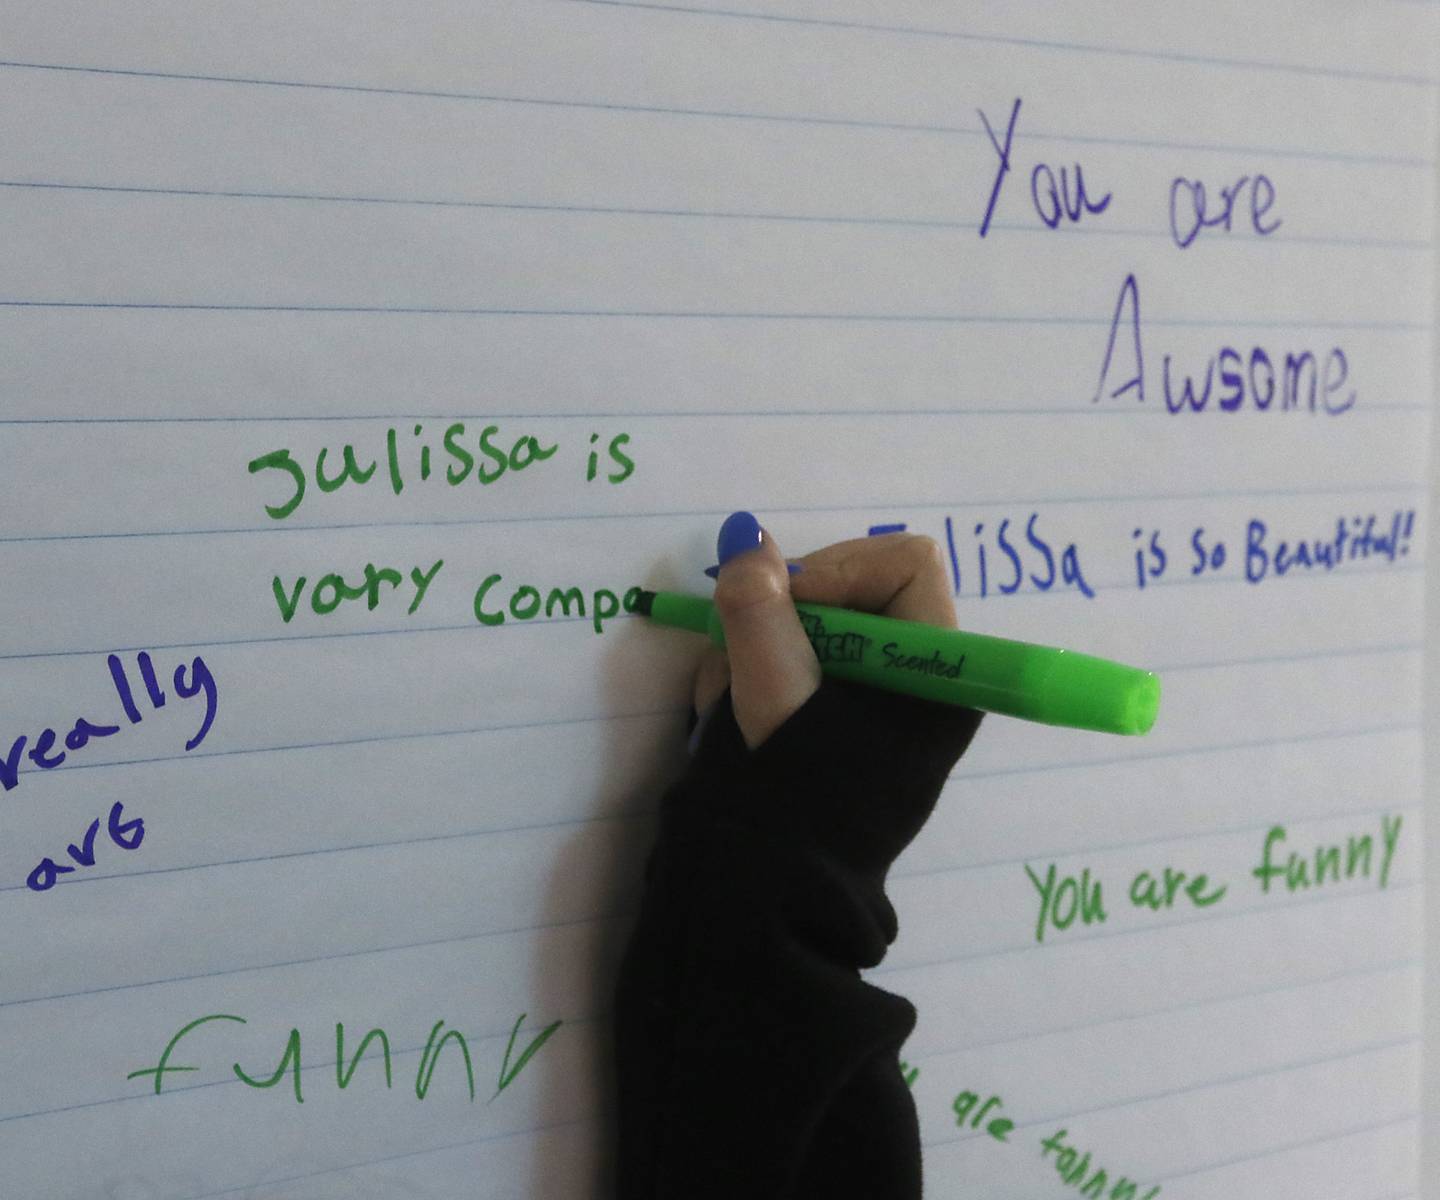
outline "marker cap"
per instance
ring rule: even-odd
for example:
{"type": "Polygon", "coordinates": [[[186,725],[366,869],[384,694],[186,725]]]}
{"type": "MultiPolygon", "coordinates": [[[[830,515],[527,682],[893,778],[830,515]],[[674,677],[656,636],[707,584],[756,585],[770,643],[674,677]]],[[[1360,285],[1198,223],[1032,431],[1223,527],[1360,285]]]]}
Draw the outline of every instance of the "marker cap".
{"type": "Polygon", "coordinates": [[[1120,663],[1070,651],[1058,650],[1036,664],[1043,669],[1033,682],[1035,705],[1035,716],[1047,722],[1068,727],[1137,735],[1147,733],[1155,722],[1160,702],[1160,680],[1155,674],[1120,663]]]}

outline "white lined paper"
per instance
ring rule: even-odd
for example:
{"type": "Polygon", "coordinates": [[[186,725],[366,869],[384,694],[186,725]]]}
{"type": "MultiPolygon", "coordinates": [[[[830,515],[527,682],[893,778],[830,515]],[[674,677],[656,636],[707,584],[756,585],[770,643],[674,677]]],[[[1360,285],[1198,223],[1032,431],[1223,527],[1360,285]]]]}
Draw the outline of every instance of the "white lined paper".
{"type": "Polygon", "coordinates": [[[177,698],[52,771],[23,763],[0,840],[0,955],[0,1147],[16,1189],[77,1196],[606,1195],[609,989],[663,782],[676,768],[692,643],[620,615],[597,638],[587,617],[479,626],[470,601],[488,573],[541,588],[699,587],[719,518],[753,507],[792,553],[896,521],[947,542],[962,623],[1154,665],[1166,680],[1162,724],[1139,743],[989,721],[891,883],[903,934],[874,980],[913,999],[928,1194],[1070,1195],[1033,1145],[1062,1124],[1101,1161],[1180,1196],[1405,1196],[1417,1187],[1422,650],[1435,187],[1433,15],[1409,4],[1378,12],[1244,13],[1253,51],[1226,37],[1235,5],[1187,22],[1120,5],[1105,25],[1040,2],[982,20],[911,3],[683,5],[542,0],[471,10],[437,1],[407,10],[325,5],[238,22],[229,10],[137,2],[102,14],[17,10],[0,72],[0,203],[11,238],[0,269],[1,741],[117,708],[104,657],[150,651],[161,675],[201,654],[220,685],[215,728],[188,753],[201,704],[177,698]],[[1350,412],[1165,413],[1160,360],[1193,371],[1221,346],[1345,352],[1358,401],[1350,412]],[[488,485],[386,479],[385,434],[457,423],[560,444],[556,457],[488,485]],[[1266,897],[1246,883],[1267,828],[1281,823],[1296,849],[1378,829],[1381,817],[1404,819],[1391,876],[1266,897]],[[1338,518],[1417,512],[1403,551],[1248,584],[1242,574],[1247,521],[1265,520],[1269,539],[1326,536],[1338,518]],[[1219,185],[1259,170],[1276,180],[1281,228],[1171,243],[1165,195],[1176,173],[1219,185]],[[445,564],[415,615],[394,595],[282,621],[270,579],[445,564]],[[1075,542],[1093,599],[1062,586],[1005,596],[995,526],[1034,515],[1056,553],[1075,542]],[[245,464],[282,445],[305,463],[348,442],[378,473],[271,520],[285,480],[245,464]],[[1035,939],[1031,865],[1103,872],[1109,921],[1035,939]],[[1140,280],[1148,398],[1092,402],[1121,280],[1140,280]],[[1168,863],[1226,879],[1233,893],[1213,909],[1141,915],[1124,898],[1129,874],[1168,863]],[[1034,162],[1083,166],[1113,208],[1052,232],[1035,221],[1027,180],[1034,162]],[[24,876],[118,802],[147,823],[135,852],[98,839],[95,863],[37,895],[24,876]],[[391,1033],[396,1086],[367,1057],[344,1092],[335,1087],[334,1022],[391,1033]],[[250,1024],[196,1033],[160,1097],[127,1080],[189,1019],[224,1011],[250,1024]],[[479,1098],[471,1105],[453,1046],[422,1102],[412,1088],[426,1033],[441,1016],[469,1039],[479,1098]],[[965,1087],[995,1090],[1018,1125],[1012,1146],[958,1131],[949,1102],[965,1087]],[[976,110],[1002,124],[1020,95],[1014,164],[985,239],[978,238],[997,161],[976,110]],[[514,1083],[487,1105],[512,1022],[524,1012],[526,1033],[565,1022],[514,1083]],[[268,1077],[292,1027],[301,1030],[305,1100],[239,1083],[228,1064],[268,1077]],[[586,483],[587,436],[627,432],[636,469],[623,484],[586,483]],[[1137,590],[1131,529],[1164,529],[1172,567],[1137,590]],[[1226,569],[1192,577],[1188,533],[1198,525],[1230,547],[1226,569]],[[975,524],[990,532],[982,598],[975,524]]]}

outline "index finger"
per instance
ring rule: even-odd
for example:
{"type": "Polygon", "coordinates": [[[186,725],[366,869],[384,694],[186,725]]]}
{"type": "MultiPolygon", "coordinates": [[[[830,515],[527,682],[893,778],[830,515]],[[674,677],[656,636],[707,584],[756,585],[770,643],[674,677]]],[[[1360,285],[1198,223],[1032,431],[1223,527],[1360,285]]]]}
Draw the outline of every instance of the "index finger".
{"type": "Polygon", "coordinates": [[[803,569],[791,578],[791,592],[795,601],[855,609],[951,628],[956,628],[955,610],[943,552],[933,539],[919,534],[897,533],[839,542],[799,559],[803,569]]]}

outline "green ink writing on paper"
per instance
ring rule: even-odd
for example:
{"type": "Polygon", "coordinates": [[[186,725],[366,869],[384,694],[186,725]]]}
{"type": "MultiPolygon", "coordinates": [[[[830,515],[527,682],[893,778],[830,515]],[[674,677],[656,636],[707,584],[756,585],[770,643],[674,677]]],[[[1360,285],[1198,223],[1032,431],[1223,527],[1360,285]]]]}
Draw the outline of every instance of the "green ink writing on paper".
{"type": "Polygon", "coordinates": [[[373,1028],[364,1036],[350,1061],[348,1071],[345,1066],[344,1035],[344,1025],[340,1022],[336,1022],[336,1065],[337,1087],[343,1091],[351,1080],[366,1049],[372,1040],[378,1038],[380,1043],[387,1089],[391,1087],[393,1082],[390,1044],[386,1032],[380,1028],[373,1028]]]}
{"type": "MultiPolygon", "coordinates": [[[[608,470],[605,479],[609,484],[621,484],[632,475],[635,469],[635,462],[621,449],[631,442],[629,433],[621,433],[610,440],[607,451],[615,469],[608,470]]],[[[599,453],[593,448],[589,455],[586,477],[587,483],[595,480],[599,465],[599,453]]],[[[589,437],[592,448],[601,435],[593,432],[589,437]]]]}
{"type": "Polygon", "coordinates": [[[172,1037],[163,1050],[156,1066],[133,1071],[126,1076],[127,1080],[154,1075],[154,1094],[162,1094],[164,1076],[170,1073],[198,1071],[200,1068],[193,1066],[169,1066],[170,1057],[181,1040],[196,1028],[213,1021],[228,1021],[243,1024],[247,1023],[243,1017],[227,1014],[212,1014],[194,1020],[185,1025],[172,1037]]]}
{"type": "Polygon", "coordinates": [[[1137,907],[1147,907],[1153,911],[1174,907],[1178,895],[1183,893],[1195,907],[1206,908],[1222,899],[1227,889],[1224,884],[1207,894],[1208,877],[1204,874],[1197,874],[1187,880],[1187,872],[1167,866],[1158,875],[1147,871],[1138,872],[1131,884],[1129,893],[1132,904],[1137,907]]]}
{"type": "MultiPolygon", "coordinates": [[[[451,423],[436,440],[422,423],[415,423],[408,438],[393,427],[385,429],[383,455],[386,469],[377,486],[387,483],[394,496],[401,496],[409,482],[425,483],[434,478],[455,489],[472,479],[485,487],[553,458],[561,445],[529,433],[511,435],[496,424],[485,425],[477,436],[468,433],[464,421],[451,423]],[[441,459],[444,471],[435,472],[435,456],[441,459]]],[[[337,449],[323,445],[313,455],[313,471],[307,474],[305,465],[312,454],[281,447],[251,459],[246,466],[250,475],[269,473],[282,488],[278,503],[264,503],[264,510],[273,520],[285,520],[301,508],[311,479],[321,494],[328,495],[347,487],[360,489],[377,479],[382,453],[360,454],[353,443],[345,443],[337,449]]],[[[624,432],[612,435],[600,450],[601,433],[591,432],[584,474],[585,482],[623,483],[633,475],[636,463],[627,449],[632,437],[624,432]]]]}
{"type": "MultiPolygon", "coordinates": [[[[1142,1185],[1123,1175],[1116,1176],[1107,1168],[1096,1165],[1089,1150],[1083,1152],[1066,1142],[1069,1130],[1061,1129],[1038,1143],[1041,1161],[1053,1166],[1063,1182],[1093,1200],[1152,1200],[1160,1194],[1161,1186],[1153,1185],[1142,1193],[1142,1185]]],[[[1008,1146],[1015,1145],[1010,1136],[1016,1129],[1016,1122],[1003,1114],[1004,1102],[998,1094],[966,1089],[956,1095],[951,1105],[956,1125],[963,1129],[982,1132],[994,1141],[1008,1146]]]]}
{"type": "Polygon", "coordinates": [[[557,1020],[545,1028],[531,1040],[513,1066],[510,1066],[510,1057],[521,1025],[528,1014],[522,1013],[512,1029],[501,1066],[497,1088],[492,1100],[511,1083],[523,1068],[558,1028],[562,1022],[557,1020]]]}
{"type": "MultiPolygon", "coordinates": [[[[1370,881],[1383,890],[1389,887],[1403,825],[1403,815],[1381,814],[1378,829],[1290,849],[1296,842],[1284,824],[1269,825],[1260,844],[1257,863],[1249,872],[1263,897],[1370,881]]],[[[1038,942],[1077,925],[1103,924],[1109,918],[1102,901],[1102,882],[1099,874],[1087,866],[1077,875],[1062,875],[1052,862],[1042,875],[1026,863],[1024,868],[1038,898],[1033,937],[1038,942]]],[[[1128,891],[1131,910],[1146,913],[1170,912],[1178,908],[1210,909],[1233,895],[1230,885],[1207,873],[1168,865],[1140,870],[1131,876],[1128,891]]]]}
{"type": "Polygon", "coordinates": [[[958,1127],[979,1130],[984,1122],[984,1131],[997,1141],[1007,1142],[1009,1133],[1014,1129],[1014,1121],[998,1114],[1004,1103],[998,1095],[991,1095],[983,1100],[977,1092],[963,1091],[954,1098],[952,1105],[958,1127]]]}
{"type": "Polygon", "coordinates": [[[262,1089],[273,1087],[278,1084],[287,1070],[291,1072],[296,1103],[303,1103],[301,1084],[301,1042],[299,1030],[292,1027],[283,1054],[272,1076],[266,1080],[258,1080],[248,1075],[238,1063],[232,1064],[232,1069],[236,1077],[249,1086],[262,1089]]]}
{"type": "MultiPolygon", "coordinates": [[[[461,420],[450,424],[438,438],[417,421],[409,437],[392,425],[383,432],[383,454],[376,440],[373,453],[361,453],[351,442],[301,452],[284,446],[254,457],[247,464],[247,472],[281,488],[262,506],[272,520],[283,521],[295,514],[314,491],[323,496],[387,483],[398,498],[410,482],[442,481],[452,490],[472,479],[487,486],[551,460],[560,452],[560,442],[525,433],[513,437],[496,424],[486,424],[475,438],[461,420]]],[[[393,593],[408,601],[407,616],[417,613],[444,561],[436,561],[427,569],[420,565],[408,570],[367,562],[357,576],[339,572],[272,575],[272,593],[283,623],[290,624],[306,607],[316,616],[330,615],[348,603],[362,601],[372,613],[393,593]]],[[[630,480],[636,469],[631,436],[627,431],[604,437],[591,431],[581,487],[598,481],[615,486],[630,480]]],[[[509,616],[520,621],[535,618],[543,605],[547,618],[559,607],[565,616],[573,609],[586,615],[586,593],[578,588],[553,588],[543,600],[540,590],[526,586],[510,597],[509,616]]],[[[589,608],[597,632],[623,609],[620,593],[601,587],[589,593],[589,608]]],[[[503,624],[507,614],[485,609],[483,593],[500,578],[498,574],[483,583],[473,602],[477,620],[484,624],[503,624]]],[[[627,595],[624,610],[631,611],[633,600],[627,595]]]]}
{"type": "Polygon", "coordinates": [[[1101,881],[1097,878],[1092,879],[1090,868],[1084,868],[1079,878],[1069,875],[1060,878],[1056,864],[1050,863],[1043,880],[1025,863],[1024,870],[1039,894],[1039,905],[1035,929],[1035,941],[1043,942],[1047,925],[1060,933],[1069,928],[1078,916],[1085,925],[1106,922],[1107,916],[1103,904],[1101,881]]]}
{"type": "MultiPolygon", "coordinates": [[[[408,580],[396,569],[365,563],[360,583],[349,584],[341,574],[333,572],[324,575],[315,582],[310,593],[310,609],[318,616],[330,615],[346,601],[365,600],[368,610],[373,611],[381,604],[382,596],[408,585],[412,595],[406,615],[413,615],[421,606],[431,585],[444,564],[442,560],[436,560],[427,570],[417,566],[410,569],[408,580]],[[390,590],[382,592],[382,584],[390,590]]],[[[292,585],[277,575],[272,580],[272,590],[283,621],[287,625],[296,615],[308,578],[301,574],[292,585]]]]}
{"type": "MultiPolygon", "coordinates": [[[[426,1100],[439,1062],[446,1047],[453,1045],[464,1068],[466,1088],[471,1103],[476,1099],[474,1064],[468,1040],[457,1028],[446,1029],[444,1019],[434,1022],[419,1056],[413,1089],[417,1100],[426,1100]]],[[[371,1027],[347,1061],[344,1023],[335,1023],[335,1066],[337,1090],[344,1092],[353,1081],[358,1065],[372,1043],[377,1043],[387,1091],[393,1086],[391,1040],[384,1028],[371,1027]]],[[[276,1087],[289,1074],[295,1103],[304,1103],[302,1088],[302,1036],[298,1028],[289,1029],[277,1066],[268,1077],[251,1076],[238,1062],[230,1065],[236,1078],[252,1088],[266,1090],[276,1087]]],[[[161,1094],[168,1074],[195,1072],[202,1068],[194,1065],[173,1065],[171,1060],[181,1042],[199,1028],[212,1022],[223,1021],[247,1025],[245,1017],[217,1012],[186,1023],[166,1044],[155,1066],[129,1072],[126,1079],[153,1078],[153,1093],[161,1094]]],[[[500,1066],[496,1096],[515,1081],[518,1075],[562,1025],[560,1020],[553,1021],[530,1040],[518,1057],[514,1057],[516,1039],[527,1014],[523,1013],[513,1024],[500,1066]]]]}
{"type": "MultiPolygon", "coordinates": [[[[508,615],[518,621],[535,620],[543,611],[545,619],[563,619],[575,615],[582,617],[587,615],[586,596],[579,587],[552,587],[545,593],[533,585],[523,584],[510,591],[508,602],[490,595],[491,591],[504,580],[501,573],[493,573],[486,577],[475,592],[473,606],[476,621],[487,626],[498,626],[505,623],[508,615]]],[[[605,622],[618,616],[622,612],[633,613],[640,594],[639,587],[631,587],[622,595],[608,588],[597,588],[590,595],[589,613],[595,633],[602,634],[605,622]]]]}
{"type": "Polygon", "coordinates": [[[474,1101],[475,1093],[473,1066],[466,1039],[458,1030],[452,1029],[445,1032],[436,1043],[436,1037],[445,1023],[443,1019],[436,1022],[431,1030],[421,1057],[421,1064],[416,1076],[415,1091],[417,1099],[423,1100],[427,1095],[432,1078],[444,1046],[454,1039],[463,1057],[470,1100],[474,1101]]]}
{"type": "MultiPolygon", "coordinates": [[[[1357,877],[1368,879],[1376,866],[1376,845],[1371,834],[1348,836],[1343,844],[1322,844],[1315,847],[1312,855],[1288,851],[1282,863],[1276,857],[1289,837],[1284,826],[1275,824],[1266,832],[1259,863],[1251,873],[1259,882],[1261,891],[1268,894],[1276,879],[1282,879],[1287,891],[1294,892],[1348,881],[1357,877]]],[[[1389,877],[1401,830],[1402,816],[1382,815],[1377,879],[1380,889],[1388,887],[1389,877]]]]}
{"type": "Polygon", "coordinates": [[[1062,1128],[1041,1142],[1042,1157],[1048,1161],[1051,1154],[1055,1155],[1053,1165],[1063,1182],[1079,1191],[1082,1196],[1112,1200],[1152,1200],[1161,1193],[1161,1187],[1155,1184],[1142,1194],[1139,1190],[1141,1185],[1122,1175],[1113,1178],[1106,1168],[1093,1164],[1091,1152],[1087,1149],[1082,1153],[1075,1147],[1064,1142],[1069,1130],[1062,1128]]]}

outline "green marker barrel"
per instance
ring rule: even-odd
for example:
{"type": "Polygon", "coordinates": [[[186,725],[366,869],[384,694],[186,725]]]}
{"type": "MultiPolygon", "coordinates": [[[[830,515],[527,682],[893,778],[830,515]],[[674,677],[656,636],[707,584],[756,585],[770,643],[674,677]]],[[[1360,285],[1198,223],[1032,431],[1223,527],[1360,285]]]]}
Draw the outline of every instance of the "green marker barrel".
{"type": "MultiPolygon", "coordinates": [[[[922,698],[1064,727],[1132,735],[1148,733],[1156,718],[1160,696],[1159,678],[1144,670],[1076,652],[843,609],[802,603],[795,606],[824,674],[922,698]]],[[[724,634],[711,600],[677,593],[641,591],[634,610],[659,623],[708,635],[717,645],[724,646],[724,634]]]]}

